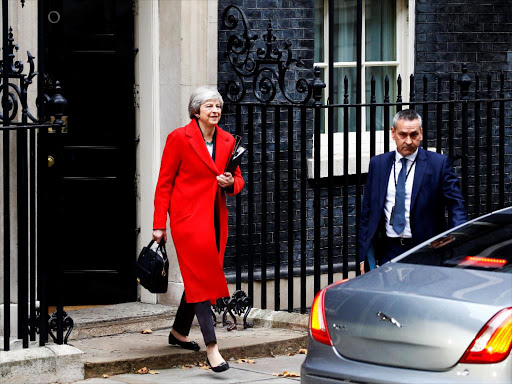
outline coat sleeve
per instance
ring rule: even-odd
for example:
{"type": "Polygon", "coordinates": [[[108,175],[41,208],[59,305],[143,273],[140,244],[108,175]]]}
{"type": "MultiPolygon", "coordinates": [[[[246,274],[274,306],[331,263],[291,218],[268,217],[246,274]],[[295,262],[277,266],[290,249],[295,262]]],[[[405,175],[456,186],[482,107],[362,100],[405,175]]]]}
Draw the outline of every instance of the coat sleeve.
{"type": "Polygon", "coordinates": [[[234,183],[231,189],[227,190],[226,191],[227,194],[231,196],[238,194],[243,188],[245,183],[241,173],[240,167],[237,167],[235,171],[234,178],[234,183]]]}
{"type": "Polygon", "coordinates": [[[174,130],[167,138],[162,157],[159,176],[155,192],[153,229],[165,229],[167,224],[167,216],[170,205],[170,199],[175,177],[178,171],[181,161],[179,150],[180,146],[177,142],[178,138],[174,130]]]}
{"type": "Polygon", "coordinates": [[[369,221],[370,211],[370,203],[371,199],[372,187],[371,188],[373,174],[372,169],[374,166],[374,158],[370,161],[368,173],[366,186],[365,187],[363,200],[360,219],[359,232],[359,242],[358,240],[360,262],[364,262],[367,256],[368,246],[368,242],[367,237],[369,221]]]}
{"type": "Polygon", "coordinates": [[[464,203],[464,199],[459,185],[459,181],[454,171],[451,161],[448,157],[445,157],[442,170],[443,177],[442,184],[442,191],[448,213],[448,224],[450,229],[467,221],[467,215],[464,203]]]}

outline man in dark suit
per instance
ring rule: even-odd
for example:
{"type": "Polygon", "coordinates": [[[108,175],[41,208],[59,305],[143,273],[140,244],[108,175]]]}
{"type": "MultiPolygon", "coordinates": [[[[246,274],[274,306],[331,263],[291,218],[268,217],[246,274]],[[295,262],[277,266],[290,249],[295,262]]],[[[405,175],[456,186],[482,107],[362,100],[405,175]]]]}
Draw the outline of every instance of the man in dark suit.
{"type": "MultiPolygon", "coordinates": [[[[398,112],[394,118],[391,130],[393,139],[396,144],[396,150],[373,157],[370,162],[367,183],[365,189],[360,224],[359,247],[360,257],[369,261],[375,255],[376,264],[381,265],[416,245],[445,230],[454,227],[467,221],[467,216],[463,198],[451,161],[447,156],[424,150],[419,146],[422,139],[422,118],[416,111],[408,109],[398,112]],[[446,209],[448,213],[448,224],[445,217],[446,209]]],[[[360,265],[361,273],[365,273],[363,260],[360,265]]]]}

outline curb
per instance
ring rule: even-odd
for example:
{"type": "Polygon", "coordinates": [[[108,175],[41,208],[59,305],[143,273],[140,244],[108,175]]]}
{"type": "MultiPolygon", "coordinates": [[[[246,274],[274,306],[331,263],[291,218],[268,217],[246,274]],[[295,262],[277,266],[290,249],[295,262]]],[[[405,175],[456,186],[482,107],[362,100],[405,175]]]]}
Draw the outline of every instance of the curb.
{"type": "MultiPolygon", "coordinates": [[[[161,356],[153,356],[112,362],[104,363],[85,363],[84,369],[85,379],[100,377],[105,374],[110,375],[129,373],[133,373],[137,370],[143,367],[151,367],[151,369],[167,369],[183,365],[194,364],[206,361],[206,351],[194,352],[187,351],[179,354],[174,353],[161,356]]],[[[247,358],[268,357],[285,354],[291,351],[296,351],[300,348],[305,348],[307,343],[307,336],[303,335],[277,343],[273,342],[269,343],[267,342],[241,347],[223,348],[221,352],[224,358],[228,361],[232,359],[247,358]]]]}

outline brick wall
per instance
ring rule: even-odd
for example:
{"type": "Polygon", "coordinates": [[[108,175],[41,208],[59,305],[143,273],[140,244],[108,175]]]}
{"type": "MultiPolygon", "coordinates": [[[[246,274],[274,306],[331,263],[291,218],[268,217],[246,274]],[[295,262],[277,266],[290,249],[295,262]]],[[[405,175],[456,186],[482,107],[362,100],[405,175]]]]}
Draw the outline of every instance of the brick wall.
{"type": "MultiPolygon", "coordinates": [[[[511,97],[512,81],[512,4],[506,0],[490,0],[486,1],[468,0],[447,1],[441,0],[416,0],[416,27],[415,68],[417,96],[423,94],[422,79],[425,75],[429,79],[428,100],[435,100],[437,89],[436,74],[443,77],[441,98],[446,101],[449,97],[448,77],[451,73],[455,79],[455,99],[461,99],[459,81],[461,74],[461,64],[466,63],[472,82],[470,89],[470,97],[474,97],[476,73],[480,73],[480,97],[487,97],[487,75],[492,74],[492,88],[491,97],[498,98],[500,85],[499,76],[501,72],[505,74],[505,97],[511,97]]],[[[481,136],[479,141],[470,140],[468,157],[469,175],[473,175],[477,171],[482,175],[480,187],[474,188],[474,177],[470,176],[470,190],[468,202],[470,212],[474,210],[474,193],[480,191],[482,198],[481,212],[485,208],[486,198],[485,193],[487,182],[485,175],[487,159],[485,155],[481,156],[481,169],[475,170],[474,146],[479,145],[483,150],[487,144],[487,139],[481,136]]],[[[461,118],[460,105],[457,105],[454,141],[456,170],[460,175],[461,139],[461,118]]],[[[505,166],[507,175],[505,181],[506,189],[505,206],[512,204],[511,174],[512,170],[512,158],[506,150],[505,166]]],[[[493,164],[498,164],[498,103],[493,104],[493,164]]],[[[511,129],[512,114],[509,101],[505,113],[506,145],[512,144],[511,129]]],[[[474,103],[469,103],[469,137],[474,136],[474,103]]],[[[443,110],[443,136],[447,138],[447,108],[443,110]]],[[[487,120],[485,104],[481,105],[481,126],[485,127],[487,120]]],[[[431,122],[428,128],[435,133],[435,115],[431,111],[431,122]]],[[[435,135],[431,133],[428,145],[434,145],[435,135]]],[[[497,208],[498,199],[496,194],[493,198],[493,209],[497,208]]],[[[497,191],[497,185],[493,181],[493,189],[497,191]]],[[[443,148],[447,146],[446,140],[443,140],[443,148]]],[[[494,172],[497,172],[497,166],[493,166],[494,172]]]]}
{"type": "MultiPolygon", "coordinates": [[[[293,231],[294,264],[298,267],[300,255],[300,186],[301,169],[300,158],[300,110],[294,107],[293,117],[294,140],[291,147],[292,153],[288,144],[288,116],[286,108],[282,108],[280,114],[280,152],[278,157],[280,166],[280,225],[281,231],[279,239],[275,232],[275,162],[276,158],[275,149],[276,144],[275,131],[275,108],[269,106],[267,116],[267,151],[262,154],[261,131],[261,108],[255,109],[254,140],[254,206],[250,208],[254,214],[254,262],[258,267],[264,243],[266,247],[268,265],[273,269],[275,247],[279,247],[282,268],[286,268],[288,256],[288,230],[293,231]],[[262,210],[261,180],[263,176],[261,170],[262,155],[267,157],[267,232],[265,241],[261,232],[262,210]],[[288,162],[291,157],[294,167],[292,178],[294,189],[293,198],[294,204],[294,223],[288,223],[288,162]]],[[[256,49],[266,48],[264,37],[267,33],[268,23],[270,18],[274,36],[285,61],[288,53],[283,48],[287,39],[291,44],[293,58],[303,60],[304,68],[294,67],[286,77],[286,91],[295,101],[304,97],[295,90],[297,80],[302,77],[309,81],[312,77],[314,38],[314,0],[219,0],[219,64],[218,85],[221,92],[226,94],[226,86],[230,80],[240,81],[225,54],[229,37],[236,33],[240,36],[243,30],[241,24],[233,31],[223,25],[222,13],[230,5],[239,6],[247,17],[250,27],[250,34],[259,36],[257,40],[253,41],[251,57],[256,60],[256,49]]],[[[230,237],[226,251],[225,266],[228,271],[234,268],[235,242],[235,198],[227,202],[230,207],[230,237]]],[[[248,245],[247,186],[242,195],[242,266],[247,264],[248,245]]],[[[312,201],[313,193],[308,183],[307,233],[308,265],[312,265],[313,249],[312,245],[313,233],[312,219],[313,215],[312,201]]],[[[229,107],[224,111],[222,125],[232,133],[236,133],[234,107],[229,107]]],[[[312,157],[312,110],[308,108],[307,119],[307,156],[312,157]]],[[[247,94],[243,102],[253,102],[257,101],[253,93],[253,77],[245,80],[247,94]]],[[[247,144],[247,108],[242,106],[242,115],[244,144],[247,144]]],[[[278,87],[274,102],[289,103],[283,96],[281,91],[278,87]]],[[[242,169],[247,182],[248,180],[246,158],[242,169]]],[[[272,80],[277,86],[277,77],[272,80]]]]}

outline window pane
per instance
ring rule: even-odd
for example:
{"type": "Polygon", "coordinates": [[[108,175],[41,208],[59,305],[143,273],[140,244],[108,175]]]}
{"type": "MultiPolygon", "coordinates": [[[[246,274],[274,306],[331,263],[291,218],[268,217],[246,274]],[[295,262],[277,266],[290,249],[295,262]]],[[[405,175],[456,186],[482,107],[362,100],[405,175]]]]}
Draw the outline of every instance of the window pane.
{"type": "Polygon", "coordinates": [[[324,61],[324,0],[315,0],[315,36],[314,57],[314,61],[318,63],[324,61]]]}
{"type": "Polygon", "coordinates": [[[396,0],[366,0],[365,5],[365,31],[366,61],[389,61],[396,60],[396,0]]]}
{"type": "MultiPolygon", "coordinates": [[[[389,102],[393,103],[396,99],[396,67],[367,67],[365,71],[365,76],[366,82],[365,86],[366,94],[366,102],[370,104],[371,98],[371,81],[372,75],[375,79],[375,98],[377,103],[384,103],[385,79],[386,74],[389,79],[389,102]]],[[[384,123],[383,118],[383,107],[376,107],[376,131],[383,130],[384,123]]],[[[366,130],[370,131],[370,109],[366,107],[366,130]]],[[[391,123],[397,107],[392,107],[390,110],[390,116],[389,127],[391,127],[391,123]]]]}
{"type": "Polygon", "coordinates": [[[357,45],[356,22],[357,1],[352,0],[335,1],[334,14],[334,61],[356,61],[357,59],[356,49],[357,45]]]}
{"type": "MultiPolygon", "coordinates": [[[[349,103],[355,103],[356,93],[356,68],[334,68],[334,74],[333,85],[334,97],[333,104],[343,104],[344,100],[344,77],[347,76],[348,80],[348,99],[349,103]]],[[[343,132],[343,108],[335,108],[333,121],[334,123],[334,132],[343,132]]],[[[355,132],[355,112],[354,108],[350,108],[349,117],[349,129],[351,132],[355,132]]]]}

